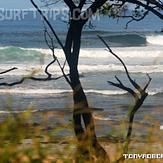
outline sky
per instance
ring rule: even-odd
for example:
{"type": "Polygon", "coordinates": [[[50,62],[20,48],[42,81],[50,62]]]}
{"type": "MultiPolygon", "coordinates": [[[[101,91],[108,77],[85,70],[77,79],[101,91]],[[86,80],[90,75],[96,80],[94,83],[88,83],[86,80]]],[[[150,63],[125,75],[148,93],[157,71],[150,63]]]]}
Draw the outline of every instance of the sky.
{"type": "Polygon", "coordinates": [[[0,8],[5,8],[14,9],[12,8],[16,9],[23,8],[25,9],[33,7],[32,6],[30,2],[30,0],[0,0],[0,8]]]}
{"type": "MultiPolygon", "coordinates": [[[[33,8],[32,4],[31,4],[30,0],[0,0],[0,9],[4,8],[7,9],[24,9],[33,8]]],[[[38,6],[43,6],[44,3],[38,3],[42,0],[35,0],[36,4],[40,5],[38,6]]],[[[59,3],[55,5],[54,8],[60,8],[58,7],[62,8],[63,6],[59,3]]]]}

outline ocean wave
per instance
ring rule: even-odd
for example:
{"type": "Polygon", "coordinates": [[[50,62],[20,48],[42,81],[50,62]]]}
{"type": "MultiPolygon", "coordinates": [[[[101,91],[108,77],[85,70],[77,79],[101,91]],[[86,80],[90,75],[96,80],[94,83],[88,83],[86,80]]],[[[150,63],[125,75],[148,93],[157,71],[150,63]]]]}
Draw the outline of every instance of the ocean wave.
{"type": "Polygon", "coordinates": [[[46,94],[58,94],[69,93],[73,92],[71,90],[67,90],[55,89],[54,90],[50,89],[0,89],[0,93],[4,93],[5,95],[5,93],[18,94],[33,94],[37,95],[46,94]]]}
{"type": "MultiPolygon", "coordinates": [[[[30,75],[33,70],[39,70],[36,72],[40,75],[45,75],[44,70],[46,66],[52,59],[51,52],[49,49],[30,48],[12,47],[0,47],[0,67],[1,71],[8,69],[14,66],[19,68],[18,70],[9,72],[7,75],[30,75]]],[[[113,51],[120,57],[126,61],[126,65],[131,73],[154,73],[163,72],[163,65],[161,64],[163,60],[163,47],[156,47],[150,46],[148,47],[139,47],[113,48],[113,51]],[[135,63],[139,63],[136,66],[135,63]]],[[[80,55],[80,59],[79,68],[80,73],[99,72],[107,72],[120,71],[124,71],[123,65],[117,64],[119,62],[113,57],[103,48],[95,49],[81,49],[80,55]]],[[[50,72],[55,75],[61,75],[59,67],[55,64],[48,68],[50,72]]],[[[61,62],[65,61],[65,57],[61,49],[56,49],[55,51],[56,55],[61,62]]],[[[65,71],[68,72],[69,68],[66,67],[65,71]]]]}
{"type": "Polygon", "coordinates": [[[137,46],[146,45],[147,41],[146,42],[146,37],[144,35],[136,34],[118,34],[120,35],[116,34],[118,35],[113,35],[103,36],[103,38],[107,41],[111,42],[118,43],[124,46],[137,46]]]}
{"type": "MultiPolygon", "coordinates": [[[[128,93],[124,91],[120,91],[110,90],[85,90],[85,93],[91,94],[90,93],[94,94],[109,95],[128,95],[128,93]]],[[[151,91],[150,91],[147,93],[151,96],[159,95],[163,95],[163,90],[159,89],[161,90],[151,91]]]]}
{"type": "MultiPolygon", "coordinates": [[[[21,111],[15,110],[11,110],[13,111],[0,111],[0,114],[15,114],[24,113],[28,111],[26,110],[21,111]]],[[[33,113],[38,112],[38,110],[31,110],[29,111],[33,113]]]]}
{"type": "MultiPolygon", "coordinates": [[[[15,61],[19,63],[20,61],[23,62],[29,61],[42,60],[46,58],[44,57],[51,57],[51,50],[47,49],[39,48],[25,48],[9,46],[5,46],[7,47],[0,47],[0,62],[9,61],[15,61]]],[[[134,47],[112,48],[112,49],[115,53],[121,57],[126,58],[158,58],[163,56],[163,47],[159,47],[147,46],[145,47],[134,47]]],[[[101,59],[106,58],[110,59],[111,58],[109,52],[106,51],[104,46],[104,48],[82,48],[80,52],[80,58],[88,58],[101,59]]],[[[55,53],[57,57],[61,59],[65,59],[65,57],[63,51],[60,49],[55,49],[55,53]]]]}
{"type": "MultiPolygon", "coordinates": [[[[103,73],[120,72],[125,72],[124,68],[122,65],[116,64],[101,65],[97,64],[98,65],[79,65],[78,67],[79,71],[81,74],[85,73],[103,73]]],[[[15,76],[25,76],[33,74],[31,73],[34,72],[35,72],[35,76],[45,76],[45,72],[44,72],[46,65],[26,65],[22,64],[20,65],[14,64],[13,66],[18,68],[17,70],[8,72],[8,73],[4,75],[15,76]]],[[[126,65],[128,68],[129,72],[134,74],[139,73],[146,74],[146,73],[150,74],[155,73],[163,73],[163,65],[126,65]]],[[[49,68],[49,72],[54,75],[62,75],[60,68],[59,69],[58,65],[55,65],[49,68]]],[[[4,71],[11,68],[11,66],[12,65],[4,65],[4,64],[0,66],[0,71],[4,71]]],[[[67,65],[65,68],[65,73],[69,73],[69,69],[67,65]]]]}
{"type": "MultiPolygon", "coordinates": [[[[158,45],[163,45],[162,41],[160,40],[163,40],[163,35],[161,34],[156,34],[156,33],[152,35],[147,34],[135,33],[127,33],[123,32],[117,33],[111,33],[96,31],[98,32],[86,32],[88,33],[83,36],[83,39],[87,41],[87,42],[91,42],[92,39],[93,43],[96,43],[94,42],[100,43],[100,42],[97,37],[97,35],[101,35],[109,44],[109,45],[118,47],[118,46],[126,47],[130,47],[145,46],[149,44],[147,43],[158,45]]],[[[91,43],[90,44],[91,46],[91,43]]]]}
{"type": "MultiPolygon", "coordinates": [[[[42,95],[46,95],[50,94],[48,95],[57,94],[55,95],[63,94],[67,94],[71,93],[72,95],[72,90],[58,89],[29,89],[18,88],[14,89],[0,89],[0,93],[3,94],[16,94],[33,95],[37,96],[42,95]]],[[[109,95],[115,96],[118,95],[127,95],[128,93],[124,91],[107,90],[98,90],[92,89],[90,90],[84,90],[86,94],[109,95]]],[[[163,95],[163,90],[158,90],[156,91],[150,91],[147,93],[151,96],[159,95],[163,95]]]]}
{"type": "Polygon", "coordinates": [[[7,46],[5,47],[0,47],[0,62],[10,61],[17,62],[17,63],[31,61],[36,60],[40,59],[39,60],[44,57],[43,53],[40,53],[39,51],[26,48],[27,49],[18,47],[11,46],[7,46]]]}
{"type": "MultiPolygon", "coordinates": [[[[125,71],[123,66],[114,64],[111,64],[107,65],[93,65],[95,66],[89,65],[79,65],[79,68],[80,72],[86,73],[87,72],[108,72],[121,71],[125,71]]],[[[128,69],[131,73],[154,73],[163,72],[163,65],[151,65],[147,66],[135,65],[127,65],[128,69]]]]}
{"type": "Polygon", "coordinates": [[[163,35],[150,35],[152,36],[147,36],[147,42],[151,44],[159,45],[163,45],[163,40],[162,42],[163,38],[163,35]]]}

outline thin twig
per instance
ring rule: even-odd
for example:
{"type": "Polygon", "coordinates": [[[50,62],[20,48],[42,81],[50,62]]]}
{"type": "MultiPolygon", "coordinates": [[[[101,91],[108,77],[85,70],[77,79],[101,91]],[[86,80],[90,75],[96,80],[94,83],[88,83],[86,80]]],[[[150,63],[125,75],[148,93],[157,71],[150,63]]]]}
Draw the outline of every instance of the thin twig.
{"type": "Polygon", "coordinates": [[[99,39],[103,42],[108,49],[110,53],[114,56],[120,61],[124,68],[126,72],[126,74],[128,78],[131,83],[138,91],[142,91],[142,88],[132,79],[128,70],[125,64],[121,58],[115,54],[109,46],[102,37],[98,35],[99,39]]]}
{"type": "Polygon", "coordinates": [[[17,69],[19,68],[14,67],[13,68],[6,70],[2,72],[0,72],[0,74],[4,74],[17,69]]]}
{"type": "MultiPolygon", "coordinates": [[[[9,86],[10,87],[24,83],[24,81],[28,80],[39,81],[48,81],[57,80],[65,76],[62,76],[64,75],[54,78],[48,78],[50,77],[44,78],[39,78],[28,76],[30,77],[24,77],[18,81],[10,83],[5,82],[1,83],[0,82],[0,86],[9,86]]],[[[67,76],[69,76],[68,74],[67,76]]]]}
{"type": "Polygon", "coordinates": [[[45,70],[45,72],[49,75],[47,76],[51,77],[51,75],[48,71],[49,66],[50,66],[54,63],[55,63],[56,60],[57,62],[57,63],[63,75],[63,76],[69,85],[71,86],[71,83],[68,77],[65,73],[64,71],[64,67],[66,63],[66,61],[62,67],[57,57],[56,56],[54,51],[55,49],[54,41],[52,37],[46,28],[45,26],[45,30],[44,35],[45,41],[50,50],[52,51],[53,61],[48,64],[45,70]],[[50,39],[50,44],[47,38],[47,35],[50,39]]]}

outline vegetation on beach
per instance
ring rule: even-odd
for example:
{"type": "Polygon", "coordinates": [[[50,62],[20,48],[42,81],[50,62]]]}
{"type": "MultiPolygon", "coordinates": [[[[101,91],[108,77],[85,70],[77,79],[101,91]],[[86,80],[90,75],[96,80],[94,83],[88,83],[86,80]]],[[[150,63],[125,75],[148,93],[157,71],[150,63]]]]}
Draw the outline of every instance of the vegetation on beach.
{"type": "MultiPolygon", "coordinates": [[[[55,118],[57,112],[47,112],[39,113],[41,112],[34,113],[30,111],[17,114],[10,113],[1,123],[0,126],[0,163],[54,163],[52,162],[61,163],[71,163],[75,161],[76,155],[78,155],[78,160],[82,160],[82,156],[81,151],[77,154],[78,143],[73,135],[69,135],[65,136],[62,132],[71,131],[73,127],[71,121],[67,124],[61,122],[53,125],[49,123],[51,118],[55,118]],[[40,121],[38,122],[35,121],[35,115],[40,121]]],[[[150,153],[162,153],[163,151],[162,147],[163,143],[161,140],[162,134],[163,136],[163,131],[159,130],[159,124],[154,122],[155,126],[148,127],[146,136],[139,135],[133,137],[131,145],[128,152],[131,153],[137,153],[141,154],[150,153]]],[[[110,133],[104,137],[99,137],[99,142],[104,148],[107,152],[110,158],[111,162],[113,162],[121,156],[123,152],[123,140],[118,130],[124,129],[125,123],[118,128],[114,126],[112,127],[117,130],[110,133]]],[[[128,159],[123,162],[134,162],[139,163],[147,161],[148,162],[162,162],[158,159],[149,160],[137,159],[128,159]]],[[[133,126],[140,131],[145,129],[142,125],[138,125],[133,126]]],[[[65,115],[58,113],[58,118],[63,119],[65,115]]],[[[155,121],[149,116],[144,119],[153,122],[151,121],[155,121]]]]}

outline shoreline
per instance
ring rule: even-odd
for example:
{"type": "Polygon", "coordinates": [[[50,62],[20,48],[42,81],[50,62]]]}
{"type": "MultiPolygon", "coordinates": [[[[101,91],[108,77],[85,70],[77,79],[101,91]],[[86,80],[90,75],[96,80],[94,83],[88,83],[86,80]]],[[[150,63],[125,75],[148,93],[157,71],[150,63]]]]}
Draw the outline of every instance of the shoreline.
{"type": "MultiPolygon", "coordinates": [[[[16,117],[23,116],[27,116],[27,122],[25,123],[29,124],[28,123],[35,126],[41,126],[44,121],[46,118],[46,124],[47,124],[54,127],[58,125],[67,125],[72,122],[73,109],[71,108],[60,108],[56,109],[43,110],[41,109],[35,110],[30,110],[19,112],[15,111],[6,113],[0,113],[0,123],[2,123],[7,119],[11,117],[15,118],[16,117]]],[[[126,117],[119,119],[120,120],[113,119],[109,117],[105,117],[106,113],[105,114],[104,108],[90,108],[91,112],[92,111],[96,127],[97,133],[100,137],[105,137],[109,132],[113,132],[114,134],[113,130],[125,129],[124,125],[128,126],[127,125],[128,122],[126,117]]],[[[146,115],[141,121],[137,119],[135,120],[133,125],[134,125],[135,134],[138,136],[144,136],[148,135],[148,131],[149,131],[153,128],[154,128],[159,132],[163,134],[163,130],[161,129],[162,125],[157,121],[153,121],[155,120],[149,117],[151,116],[146,117],[146,115]],[[146,120],[146,118],[149,118],[149,121],[146,120]],[[140,133],[142,134],[137,134],[136,132],[140,133]]],[[[74,130],[71,127],[72,131],[74,130]]]]}

